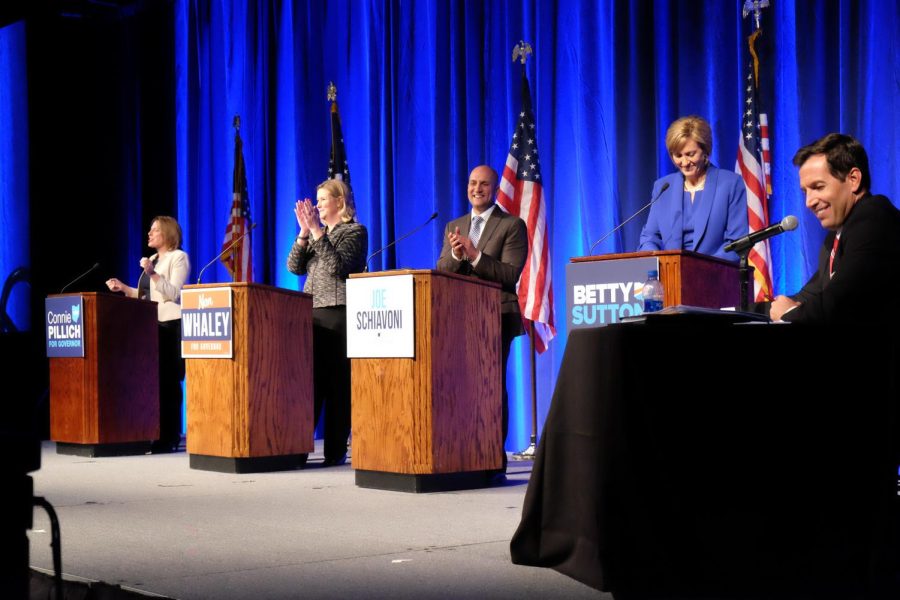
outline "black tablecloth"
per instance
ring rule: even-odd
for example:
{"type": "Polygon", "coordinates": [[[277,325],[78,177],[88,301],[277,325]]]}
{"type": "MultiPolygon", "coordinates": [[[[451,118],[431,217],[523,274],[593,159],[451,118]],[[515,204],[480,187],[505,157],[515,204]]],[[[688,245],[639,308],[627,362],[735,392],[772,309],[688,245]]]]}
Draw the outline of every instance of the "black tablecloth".
{"type": "Polygon", "coordinates": [[[587,584],[623,597],[794,598],[883,597],[873,590],[889,594],[896,559],[898,366],[894,340],[881,330],[830,331],[787,325],[726,325],[674,318],[661,323],[617,325],[571,332],[525,500],[522,520],[511,544],[513,563],[549,567],[587,584]]]}

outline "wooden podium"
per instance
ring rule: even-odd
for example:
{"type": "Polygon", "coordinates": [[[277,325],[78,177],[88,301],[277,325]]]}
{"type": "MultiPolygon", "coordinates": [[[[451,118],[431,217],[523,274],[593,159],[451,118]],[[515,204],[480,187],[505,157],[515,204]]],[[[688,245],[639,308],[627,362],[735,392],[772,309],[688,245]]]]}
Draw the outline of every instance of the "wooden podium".
{"type": "MultiPolygon", "coordinates": [[[[479,487],[489,484],[491,471],[501,468],[502,437],[501,416],[501,346],[500,285],[470,277],[432,270],[403,270],[354,275],[350,278],[413,275],[415,358],[353,358],[352,363],[352,461],[358,486],[401,491],[422,492],[479,487]]],[[[355,315],[348,314],[348,329],[356,322],[355,315]]]]}
{"type": "Polygon", "coordinates": [[[710,308],[733,307],[741,307],[739,267],[737,263],[706,255],[684,250],[672,250],[670,251],[650,251],[579,257],[572,258],[571,263],[582,264],[614,260],[630,260],[644,258],[656,258],[659,262],[659,276],[664,288],[665,297],[664,306],[687,305],[710,308]]]}
{"type": "Polygon", "coordinates": [[[87,293],[52,295],[51,298],[83,298],[84,357],[49,357],[50,377],[50,438],[57,443],[57,453],[94,457],[146,453],[159,434],[158,326],[156,303],[110,294],[93,292],[87,293]]]}
{"type": "Polygon", "coordinates": [[[304,293],[252,283],[187,285],[184,290],[230,288],[232,295],[232,328],[233,358],[186,358],[187,399],[187,448],[191,468],[223,472],[244,473],[289,469],[303,466],[314,448],[311,296],[304,293]]]}

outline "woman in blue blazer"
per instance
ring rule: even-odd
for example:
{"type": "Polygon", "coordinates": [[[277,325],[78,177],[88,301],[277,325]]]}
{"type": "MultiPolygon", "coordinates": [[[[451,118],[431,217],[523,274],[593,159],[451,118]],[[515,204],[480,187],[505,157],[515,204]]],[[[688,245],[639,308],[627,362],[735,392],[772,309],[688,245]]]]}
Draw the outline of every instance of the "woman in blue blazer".
{"type": "Polygon", "coordinates": [[[710,126],[704,119],[696,116],[681,117],[671,124],[666,135],[666,146],[672,161],[679,171],[659,179],[653,184],[652,198],[660,197],[651,207],[647,222],[641,233],[639,250],[665,250],[684,249],[735,261],[739,258],[734,252],[724,252],[724,246],[749,233],[746,192],[743,180],[736,173],[711,166],[709,159],[712,148],[712,136],[710,126]]]}

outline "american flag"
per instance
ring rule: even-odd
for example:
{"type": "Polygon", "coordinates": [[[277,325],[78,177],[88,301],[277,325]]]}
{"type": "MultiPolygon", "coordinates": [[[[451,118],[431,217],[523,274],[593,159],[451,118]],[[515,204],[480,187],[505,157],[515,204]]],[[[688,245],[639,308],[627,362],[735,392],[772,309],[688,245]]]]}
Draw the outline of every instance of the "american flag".
{"type": "Polygon", "coordinates": [[[546,205],[542,184],[536,136],[535,120],[532,112],[530,90],[527,78],[523,73],[522,107],[500,183],[497,202],[503,210],[524,220],[527,226],[529,248],[527,260],[518,285],[518,294],[521,313],[525,321],[526,330],[533,336],[535,347],[539,353],[543,353],[555,335],[551,270],[547,232],[546,205]]]}
{"type": "MultiPolygon", "coordinates": [[[[770,182],[770,158],[767,115],[760,112],[758,85],[758,64],[754,44],[761,30],[757,29],[748,39],[751,57],[748,61],[743,87],[744,95],[741,135],[737,153],[736,170],[744,179],[747,195],[749,231],[754,232],[768,227],[768,198],[771,191],[770,182]]],[[[770,271],[771,258],[768,240],[758,243],[752,248],[748,257],[750,263],[754,268],[754,297],[756,302],[762,302],[772,298],[772,285],[770,271]]]]}
{"type": "Polygon", "coordinates": [[[244,158],[242,150],[242,141],[238,131],[235,132],[235,142],[233,180],[233,201],[222,247],[222,255],[221,260],[232,276],[233,281],[240,282],[252,282],[252,250],[251,237],[249,233],[250,223],[250,208],[244,158]],[[229,249],[232,243],[239,239],[235,245],[229,249]],[[248,234],[244,238],[240,239],[244,234],[248,234]]]}
{"type": "Polygon", "coordinates": [[[328,179],[339,179],[350,185],[350,176],[349,167],[346,156],[337,103],[335,99],[331,106],[331,129],[332,141],[331,152],[329,160],[328,179]]]}

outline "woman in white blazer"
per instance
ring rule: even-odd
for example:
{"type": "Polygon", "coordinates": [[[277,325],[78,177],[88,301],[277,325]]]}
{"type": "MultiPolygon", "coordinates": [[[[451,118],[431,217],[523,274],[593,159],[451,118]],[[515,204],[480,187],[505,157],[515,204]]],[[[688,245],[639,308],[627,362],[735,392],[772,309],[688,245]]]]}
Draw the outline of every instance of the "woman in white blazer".
{"type": "Polygon", "coordinates": [[[152,446],[153,453],[172,452],[178,449],[182,427],[182,394],[181,385],[185,370],[180,348],[181,334],[181,290],[188,278],[190,271],[189,257],[180,247],[182,239],[181,227],[173,217],[159,216],[153,219],[148,235],[148,246],[157,252],[140,260],[142,270],[137,287],[129,287],[114,277],[105,282],[111,291],[125,293],[128,297],[148,299],[157,303],[159,326],[160,438],[152,446]]]}

